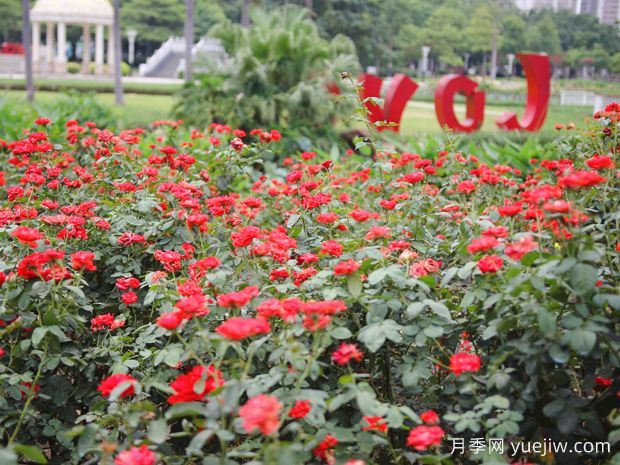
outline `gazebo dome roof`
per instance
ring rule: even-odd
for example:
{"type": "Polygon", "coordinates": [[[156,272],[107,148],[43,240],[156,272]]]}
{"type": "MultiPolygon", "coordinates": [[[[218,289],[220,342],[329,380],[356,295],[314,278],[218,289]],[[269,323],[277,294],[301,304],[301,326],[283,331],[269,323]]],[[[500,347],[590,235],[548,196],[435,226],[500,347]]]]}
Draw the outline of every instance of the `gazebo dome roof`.
{"type": "Polygon", "coordinates": [[[111,25],[113,22],[113,9],[108,0],[37,0],[30,12],[30,17],[31,21],[42,22],[62,22],[72,24],[102,24],[111,25]]]}

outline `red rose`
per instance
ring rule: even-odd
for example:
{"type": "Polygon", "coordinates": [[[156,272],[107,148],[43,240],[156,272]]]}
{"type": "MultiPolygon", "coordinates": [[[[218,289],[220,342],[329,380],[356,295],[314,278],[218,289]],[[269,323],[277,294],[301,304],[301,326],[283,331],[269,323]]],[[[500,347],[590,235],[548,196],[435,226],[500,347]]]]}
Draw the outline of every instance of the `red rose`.
{"type": "Polygon", "coordinates": [[[467,251],[471,254],[477,253],[481,251],[487,251],[501,244],[495,237],[487,236],[483,236],[483,237],[472,239],[467,247],[467,251]]]}
{"type": "Polygon", "coordinates": [[[360,267],[359,263],[352,259],[350,259],[345,261],[337,263],[334,268],[334,276],[343,275],[349,275],[355,272],[360,267]]]}
{"type": "Polygon", "coordinates": [[[327,434],[323,440],[318,446],[313,449],[313,455],[318,458],[328,463],[334,463],[333,456],[333,451],[329,450],[334,448],[339,442],[333,435],[327,434]]]}
{"type": "Polygon", "coordinates": [[[119,398],[123,398],[131,396],[135,394],[134,388],[134,384],[138,381],[130,375],[124,374],[118,373],[120,374],[114,374],[110,376],[102,381],[97,389],[103,397],[109,397],[113,390],[122,383],[127,382],[131,384],[119,395],[119,398]]]}
{"type": "Polygon", "coordinates": [[[411,430],[407,439],[407,445],[418,451],[422,451],[426,450],[430,447],[439,445],[444,435],[443,429],[438,426],[430,426],[420,425],[411,430]]]}
{"type": "Polygon", "coordinates": [[[123,451],[115,458],[114,463],[116,465],[154,465],[157,461],[157,457],[146,445],[142,445],[140,448],[132,447],[128,450],[123,451]]]}
{"type": "Polygon", "coordinates": [[[423,422],[427,424],[434,425],[439,423],[439,417],[437,413],[432,410],[428,410],[420,414],[420,418],[423,422]]]}
{"type": "Polygon", "coordinates": [[[124,304],[126,305],[130,305],[137,302],[138,301],[138,297],[136,293],[131,291],[122,295],[121,298],[124,304]]]}
{"type": "Polygon", "coordinates": [[[183,316],[180,312],[174,311],[176,312],[171,312],[165,313],[157,319],[157,325],[165,329],[170,330],[176,329],[184,320],[183,316]]]}
{"type": "Polygon", "coordinates": [[[46,237],[46,236],[37,229],[20,226],[13,231],[10,235],[16,238],[20,242],[31,247],[31,248],[35,248],[39,245],[35,242],[46,237]]]}
{"type": "Polygon", "coordinates": [[[74,269],[86,269],[90,271],[94,271],[97,269],[93,262],[95,255],[93,252],[79,251],[71,254],[71,264],[74,269]]]}
{"type": "Polygon", "coordinates": [[[341,365],[346,365],[350,360],[361,361],[363,358],[363,353],[359,350],[355,344],[342,343],[337,350],[332,353],[332,359],[336,364],[341,365]]]}
{"type": "Polygon", "coordinates": [[[195,366],[189,373],[178,376],[174,381],[170,383],[170,386],[176,393],[168,397],[168,403],[172,405],[177,403],[203,400],[207,395],[224,385],[222,373],[213,366],[203,367],[205,366],[195,366]],[[197,390],[197,385],[200,381],[202,387],[197,390]]]}
{"type": "Polygon", "coordinates": [[[239,410],[239,417],[243,420],[242,425],[245,430],[249,433],[259,430],[264,435],[270,435],[278,431],[280,420],[280,412],[282,408],[282,404],[276,397],[265,394],[261,394],[248,400],[239,410]]]}
{"type": "Polygon", "coordinates": [[[232,317],[221,324],[214,330],[219,334],[229,340],[241,340],[259,334],[269,333],[271,329],[269,322],[263,319],[251,318],[232,317]]]}
{"type": "Polygon", "coordinates": [[[251,300],[255,297],[259,295],[258,287],[254,286],[249,286],[238,292],[233,292],[225,294],[220,295],[217,300],[218,304],[224,308],[237,307],[241,307],[247,304],[251,300]]]}
{"type": "Polygon", "coordinates": [[[290,410],[288,416],[295,419],[301,419],[305,417],[309,413],[311,409],[311,405],[310,401],[306,400],[298,400],[295,404],[290,410]]]}
{"type": "Polygon", "coordinates": [[[328,240],[322,243],[322,247],[319,253],[332,255],[338,257],[342,256],[343,250],[343,246],[334,240],[328,240]]]}
{"type": "Polygon", "coordinates": [[[601,169],[613,169],[615,166],[613,160],[608,156],[600,156],[596,155],[592,158],[585,161],[586,165],[592,169],[598,170],[601,169]]]}
{"type": "Polygon", "coordinates": [[[386,433],[388,429],[388,425],[385,419],[379,416],[363,416],[363,420],[369,425],[362,428],[363,431],[378,431],[384,433],[386,433]]]}
{"type": "Polygon", "coordinates": [[[572,189],[578,189],[584,187],[590,187],[602,183],[607,179],[595,172],[589,171],[577,171],[569,175],[558,178],[558,185],[561,187],[566,187],[572,189]]]}
{"type": "Polygon", "coordinates": [[[490,255],[484,257],[478,261],[477,266],[482,273],[494,273],[498,271],[502,268],[503,264],[503,260],[499,256],[495,255],[490,255]]]}
{"type": "Polygon", "coordinates": [[[457,377],[463,373],[468,372],[476,372],[480,370],[481,364],[480,357],[476,355],[465,352],[458,352],[450,357],[450,369],[457,377]]]}

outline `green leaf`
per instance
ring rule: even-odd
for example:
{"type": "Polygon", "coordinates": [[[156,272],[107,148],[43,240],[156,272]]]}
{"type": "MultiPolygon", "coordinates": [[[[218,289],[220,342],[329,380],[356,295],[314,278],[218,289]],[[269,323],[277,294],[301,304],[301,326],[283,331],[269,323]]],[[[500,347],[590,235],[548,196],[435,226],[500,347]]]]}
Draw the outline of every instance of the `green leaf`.
{"type": "Polygon", "coordinates": [[[357,274],[349,275],[347,283],[349,291],[354,298],[358,298],[361,293],[363,288],[363,284],[360,278],[357,274]]]}
{"type": "Polygon", "coordinates": [[[447,320],[448,321],[452,321],[451,315],[449,310],[447,306],[442,303],[438,302],[428,299],[423,302],[430,307],[432,312],[437,315],[447,320]]]}
{"type": "Polygon", "coordinates": [[[89,423],[83,430],[80,434],[77,446],[77,451],[80,458],[87,454],[92,447],[96,438],[96,433],[97,431],[95,425],[89,423]]]}
{"type": "Polygon", "coordinates": [[[290,216],[286,224],[287,228],[292,228],[298,221],[301,217],[302,216],[298,214],[294,214],[290,216]]]}
{"type": "Polygon", "coordinates": [[[353,336],[351,332],[348,328],[344,327],[335,327],[332,331],[331,329],[330,335],[335,339],[341,340],[348,339],[353,336]]]}
{"type": "Polygon", "coordinates": [[[576,351],[582,355],[586,355],[590,353],[594,346],[596,342],[596,334],[590,331],[585,330],[581,329],[575,329],[566,333],[569,345],[576,351]]]}
{"type": "Polygon", "coordinates": [[[368,277],[368,282],[370,285],[374,285],[379,283],[380,282],[387,276],[388,272],[386,268],[380,268],[380,269],[373,271],[368,277]]]}
{"type": "Polygon", "coordinates": [[[186,453],[188,456],[197,455],[201,455],[202,449],[206,443],[214,434],[212,430],[203,430],[196,434],[192,439],[186,449],[186,453]]]}
{"type": "Polygon", "coordinates": [[[333,412],[342,406],[353,400],[356,396],[356,391],[353,389],[351,389],[346,392],[338,395],[331,399],[328,403],[328,408],[329,412],[333,412]]]}
{"type": "Polygon", "coordinates": [[[596,269],[590,265],[578,263],[571,270],[570,279],[570,283],[574,291],[579,295],[587,295],[594,291],[595,287],[596,287],[597,275],[596,269]]]}
{"type": "Polygon", "coordinates": [[[161,418],[151,422],[149,426],[148,432],[148,436],[149,440],[156,444],[160,444],[165,442],[168,436],[168,426],[165,419],[161,418]]]}
{"type": "Polygon", "coordinates": [[[413,302],[407,307],[406,312],[407,316],[411,318],[414,318],[424,311],[425,305],[423,302],[413,302]]]}
{"type": "Polygon", "coordinates": [[[0,463],[4,465],[18,465],[17,460],[17,455],[12,451],[8,449],[0,448],[0,463]]]}
{"type": "Polygon", "coordinates": [[[397,343],[402,342],[402,330],[404,329],[393,320],[388,319],[365,326],[358,335],[358,339],[367,347],[369,351],[374,353],[380,349],[387,339],[397,343]]]}
{"type": "Polygon", "coordinates": [[[164,417],[168,420],[186,416],[202,416],[206,415],[206,406],[199,402],[183,402],[185,403],[174,404],[167,410],[164,417]]]}
{"type": "Polygon", "coordinates": [[[15,444],[13,447],[14,451],[23,457],[29,460],[38,464],[47,464],[48,460],[39,448],[35,446],[19,444],[15,444]]]}
{"type": "Polygon", "coordinates": [[[542,332],[551,337],[556,331],[556,319],[554,315],[549,312],[546,308],[542,307],[537,307],[536,311],[537,313],[537,319],[538,325],[542,332]]]}
{"type": "Polygon", "coordinates": [[[33,330],[33,331],[31,339],[34,347],[38,347],[41,342],[47,333],[49,328],[45,327],[38,327],[33,330]]]}
{"type": "Polygon", "coordinates": [[[374,323],[363,328],[361,330],[358,335],[358,339],[367,347],[369,351],[373,353],[377,351],[384,343],[386,339],[386,335],[381,327],[380,323],[374,323]]]}
{"type": "Polygon", "coordinates": [[[560,399],[556,399],[546,404],[543,408],[543,414],[549,418],[554,418],[560,415],[566,406],[564,400],[560,399]]]}

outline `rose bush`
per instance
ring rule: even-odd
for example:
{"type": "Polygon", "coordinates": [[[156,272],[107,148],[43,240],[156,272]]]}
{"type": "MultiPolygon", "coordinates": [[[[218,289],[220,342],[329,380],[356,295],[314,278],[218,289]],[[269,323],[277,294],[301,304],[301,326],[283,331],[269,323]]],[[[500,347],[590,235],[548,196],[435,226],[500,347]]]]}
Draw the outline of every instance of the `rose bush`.
{"type": "MultiPolygon", "coordinates": [[[[532,162],[527,172],[504,165],[489,166],[470,155],[443,150],[420,154],[382,150],[369,160],[349,153],[331,161],[312,152],[291,155],[278,167],[260,168],[266,153],[281,142],[278,131],[243,131],[216,124],[201,132],[186,130],[180,122],[158,121],[151,130],[112,131],[68,120],[62,137],[52,121],[41,119],[19,140],[2,143],[1,209],[0,422],[2,463],[105,464],[305,464],[511,463],[522,459],[543,463],[577,463],[571,454],[515,457],[488,452],[451,455],[451,438],[504,438],[508,441],[614,441],[618,440],[620,222],[617,161],[619,108],[612,106],[587,136],[570,133],[559,143],[565,158],[532,162]]],[[[579,457],[579,463],[617,463],[608,450],[579,457]]]]}

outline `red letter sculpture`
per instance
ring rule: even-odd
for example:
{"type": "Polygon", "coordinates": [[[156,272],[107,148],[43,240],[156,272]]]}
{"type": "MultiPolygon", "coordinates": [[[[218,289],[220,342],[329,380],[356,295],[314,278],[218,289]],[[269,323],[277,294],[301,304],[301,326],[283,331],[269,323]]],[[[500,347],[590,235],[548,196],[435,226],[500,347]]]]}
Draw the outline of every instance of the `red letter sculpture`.
{"type": "Polygon", "coordinates": [[[439,123],[442,128],[448,127],[450,129],[460,132],[472,132],[478,130],[483,123],[484,117],[485,93],[482,91],[476,91],[478,84],[465,76],[459,75],[447,75],[440,79],[435,91],[435,106],[437,118],[439,123]],[[454,111],[454,98],[457,93],[464,95],[466,98],[466,120],[462,123],[460,123],[454,111]]]}
{"type": "MultiPolygon", "coordinates": [[[[367,102],[365,105],[369,112],[367,116],[370,122],[373,123],[384,121],[396,124],[393,126],[377,126],[377,131],[390,130],[398,132],[403,112],[411,96],[416,92],[418,85],[404,74],[396,74],[392,79],[384,100],[384,109],[371,102],[367,102]]],[[[370,97],[380,97],[382,79],[376,76],[368,74],[363,74],[360,78],[363,82],[362,99],[366,99],[370,97]]]]}
{"type": "Polygon", "coordinates": [[[548,55],[544,54],[517,54],[527,80],[528,93],[526,107],[522,120],[518,120],[517,115],[513,112],[505,112],[496,119],[496,124],[501,128],[507,130],[522,130],[534,132],[540,129],[544,123],[547,113],[550,94],[550,60],[548,55]]]}

